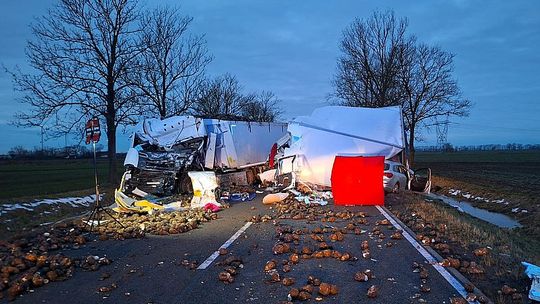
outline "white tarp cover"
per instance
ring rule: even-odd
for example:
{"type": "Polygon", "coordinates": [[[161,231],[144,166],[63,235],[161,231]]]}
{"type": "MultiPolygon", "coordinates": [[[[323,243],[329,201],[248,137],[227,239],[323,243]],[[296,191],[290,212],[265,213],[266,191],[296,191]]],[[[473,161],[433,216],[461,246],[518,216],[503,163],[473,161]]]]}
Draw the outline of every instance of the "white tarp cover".
{"type": "Polygon", "coordinates": [[[174,116],[163,120],[155,118],[150,119],[146,119],[138,125],[135,132],[140,139],[149,143],[165,147],[170,147],[179,142],[195,138],[207,136],[202,119],[191,116],[174,116]]]}
{"type": "Polygon", "coordinates": [[[303,116],[296,118],[288,124],[288,130],[291,135],[290,147],[285,149],[284,157],[296,155],[294,169],[299,175],[300,180],[320,185],[331,186],[330,180],[331,172],[335,156],[339,155],[382,156],[389,158],[399,153],[403,148],[403,131],[400,107],[368,108],[337,106],[328,106],[315,109],[311,116],[303,116]]]}

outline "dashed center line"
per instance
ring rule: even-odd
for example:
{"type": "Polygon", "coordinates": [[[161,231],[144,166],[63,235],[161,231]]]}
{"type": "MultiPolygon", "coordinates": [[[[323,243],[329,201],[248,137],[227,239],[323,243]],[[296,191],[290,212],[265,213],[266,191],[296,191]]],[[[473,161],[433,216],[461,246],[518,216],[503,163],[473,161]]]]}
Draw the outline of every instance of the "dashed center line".
{"type": "Polygon", "coordinates": [[[248,222],[242,227],[234,234],[221,246],[213,253],[201,264],[199,265],[197,269],[199,270],[203,270],[207,268],[219,255],[219,249],[228,247],[243,233],[252,225],[252,222],[248,222]]]}

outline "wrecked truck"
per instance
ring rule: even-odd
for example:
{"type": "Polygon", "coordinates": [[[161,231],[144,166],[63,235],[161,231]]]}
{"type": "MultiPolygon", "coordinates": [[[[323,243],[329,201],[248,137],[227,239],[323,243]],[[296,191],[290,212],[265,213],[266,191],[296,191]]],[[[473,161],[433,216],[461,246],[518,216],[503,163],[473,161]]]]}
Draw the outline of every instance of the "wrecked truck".
{"type": "Polygon", "coordinates": [[[127,153],[124,163],[126,170],[122,183],[122,192],[127,193],[137,191],[154,195],[160,197],[192,192],[192,184],[187,172],[194,171],[215,171],[218,178],[227,179],[232,183],[239,184],[251,182],[256,173],[266,164],[271,146],[280,138],[284,136],[287,130],[287,123],[231,121],[215,119],[208,119],[191,116],[175,116],[165,119],[146,119],[138,124],[132,138],[132,143],[127,153]]]}

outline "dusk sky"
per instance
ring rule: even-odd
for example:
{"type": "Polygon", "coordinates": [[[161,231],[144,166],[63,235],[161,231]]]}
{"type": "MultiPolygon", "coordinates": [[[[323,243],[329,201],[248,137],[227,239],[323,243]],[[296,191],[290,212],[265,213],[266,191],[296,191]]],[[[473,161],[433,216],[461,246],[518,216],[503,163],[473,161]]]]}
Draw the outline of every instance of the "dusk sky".
{"type": "MultiPolygon", "coordinates": [[[[282,121],[300,115],[308,115],[315,108],[326,104],[326,96],[333,91],[331,81],[335,72],[342,31],[357,17],[364,18],[376,10],[393,9],[397,17],[407,17],[409,21],[409,33],[417,36],[419,40],[435,45],[455,54],[455,75],[464,94],[474,105],[468,118],[454,118],[448,132],[448,141],[455,145],[506,143],[540,143],[540,1],[470,1],[466,0],[444,1],[289,1],[218,0],[156,1],[146,0],[143,5],[150,7],[159,3],[180,6],[183,13],[194,18],[191,28],[192,33],[205,34],[208,49],[215,59],[207,68],[210,76],[228,72],[237,76],[246,91],[272,90],[282,101],[281,105],[285,111],[282,121]]],[[[26,40],[32,38],[28,26],[35,16],[43,15],[54,4],[55,0],[3,0],[0,5],[0,63],[9,68],[19,65],[24,71],[30,71],[25,56],[26,40]]],[[[8,125],[16,111],[22,109],[8,75],[2,70],[0,74],[0,154],[5,153],[13,146],[20,145],[30,148],[40,145],[40,129],[21,129],[8,125]]],[[[416,145],[435,144],[435,130],[423,133],[424,141],[416,145]]],[[[126,151],[128,144],[127,135],[121,135],[118,141],[119,151],[126,151]]],[[[64,138],[45,141],[46,146],[64,146],[64,138]]]]}

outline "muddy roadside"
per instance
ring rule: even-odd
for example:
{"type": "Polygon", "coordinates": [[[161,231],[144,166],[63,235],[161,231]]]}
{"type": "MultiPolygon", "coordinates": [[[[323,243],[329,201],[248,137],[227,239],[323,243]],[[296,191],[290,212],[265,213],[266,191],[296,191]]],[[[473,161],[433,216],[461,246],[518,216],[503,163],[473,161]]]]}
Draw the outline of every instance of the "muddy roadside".
{"type": "Polygon", "coordinates": [[[523,273],[523,268],[520,263],[526,261],[536,264],[540,264],[540,242],[530,236],[525,228],[509,230],[500,228],[467,215],[441,202],[426,199],[423,195],[406,192],[387,195],[386,204],[391,211],[415,233],[418,240],[437,251],[444,259],[443,266],[454,267],[493,300],[497,303],[527,303],[527,295],[530,281],[523,273]]]}

